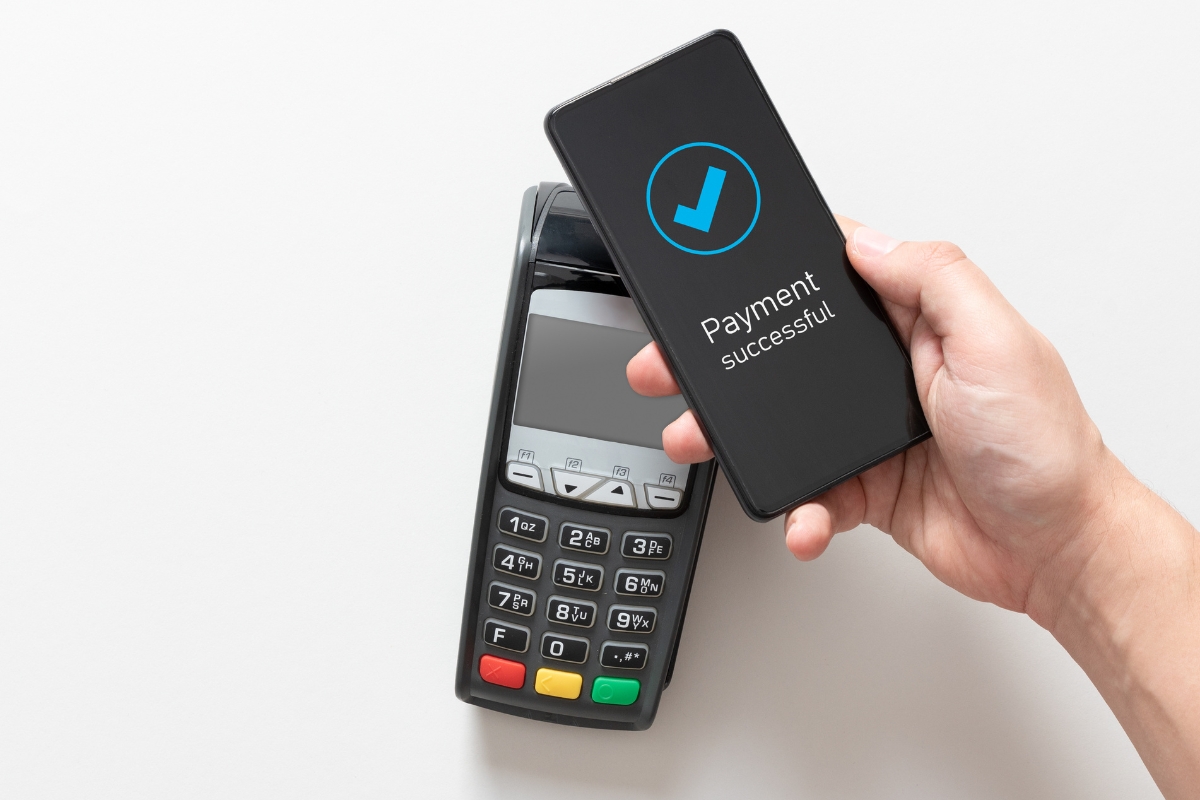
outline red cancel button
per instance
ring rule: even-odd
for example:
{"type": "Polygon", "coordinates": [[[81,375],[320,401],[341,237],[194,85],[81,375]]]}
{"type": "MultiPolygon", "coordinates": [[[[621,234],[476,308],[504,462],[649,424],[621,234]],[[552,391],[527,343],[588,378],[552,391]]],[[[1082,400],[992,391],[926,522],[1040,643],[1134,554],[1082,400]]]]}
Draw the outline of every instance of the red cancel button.
{"type": "Polygon", "coordinates": [[[484,655],[480,658],[479,667],[479,672],[482,679],[487,682],[509,688],[518,689],[522,688],[525,680],[526,666],[521,663],[489,655],[484,655]]]}

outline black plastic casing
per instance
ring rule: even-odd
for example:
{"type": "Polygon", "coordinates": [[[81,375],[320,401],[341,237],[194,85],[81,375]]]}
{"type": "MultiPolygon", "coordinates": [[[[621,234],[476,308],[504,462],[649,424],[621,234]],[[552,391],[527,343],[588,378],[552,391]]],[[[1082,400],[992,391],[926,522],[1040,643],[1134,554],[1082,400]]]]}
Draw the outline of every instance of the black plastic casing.
{"type": "Polygon", "coordinates": [[[588,291],[628,296],[602,243],[585,215],[550,214],[557,194],[574,191],[566,184],[544,183],[526,190],[523,201],[488,425],[472,539],[456,677],[456,694],[464,702],[530,719],[587,727],[644,731],[654,722],[662,691],[670,682],[717,467],[713,461],[692,466],[681,509],[670,512],[610,508],[556,497],[508,483],[503,475],[529,300],[534,290],[588,291]],[[600,592],[568,590],[552,584],[552,565],[557,558],[603,566],[605,573],[600,592]],[[615,572],[622,568],[661,570],[667,575],[662,597],[645,599],[618,595],[612,590],[615,572]],[[621,536],[628,531],[668,533],[673,539],[672,555],[665,562],[627,559],[621,556],[621,536]],[[541,575],[533,581],[495,572],[490,559],[497,543],[540,554],[542,561],[541,575]],[[651,634],[618,634],[605,627],[609,605],[653,606],[659,614],[651,634]],[[599,606],[595,625],[585,629],[548,621],[545,601],[552,595],[589,601],[599,606]],[[603,555],[565,550],[558,545],[559,528],[566,522],[611,530],[609,550],[603,555]],[[544,542],[533,542],[499,532],[498,513],[507,506],[548,518],[550,527],[544,542]],[[637,679],[642,683],[638,699],[630,706],[597,704],[590,699],[592,681],[599,675],[637,679]],[[542,634],[548,631],[590,639],[587,662],[581,665],[542,658],[539,651],[542,634]],[[649,645],[647,664],[642,670],[604,669],[598,664],[601,643],[611,640],[649,645]],[[537,592],[534,615],[522,616],[488,606],[486,589],[493,580],[537,592]],[[584,675],[580,698],[568,700],[535,693],[534,676],[541,666],[584,675]],[[485,682],[479,675],[478,662],[484,653],[526,664],[524,687],[512,689],[485,682]],[[517,653],[487,645],[482,637],[484,623],[489,617],[531,629],[528,652],[517,653]]]}

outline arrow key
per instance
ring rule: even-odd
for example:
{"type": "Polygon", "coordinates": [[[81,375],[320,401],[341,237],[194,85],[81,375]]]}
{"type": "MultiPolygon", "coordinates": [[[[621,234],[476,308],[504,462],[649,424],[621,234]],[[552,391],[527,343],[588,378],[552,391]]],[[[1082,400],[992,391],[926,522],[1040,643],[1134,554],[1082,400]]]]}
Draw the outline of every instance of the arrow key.
{"type": "Polygon", "coordinates": [[[615,479],[610,479],[586,497],[588,502],[593,502],[617,506],[630,507],[636,507],[636,499],[633,485],[628,482],[615,479]]]}
{"type": "Polygon", "coordinates": [[[552,470],[555,493],[560,496],[575,499],[581,499],[591,489],[603,481],[604,477],[556,469],[552,470]]]}

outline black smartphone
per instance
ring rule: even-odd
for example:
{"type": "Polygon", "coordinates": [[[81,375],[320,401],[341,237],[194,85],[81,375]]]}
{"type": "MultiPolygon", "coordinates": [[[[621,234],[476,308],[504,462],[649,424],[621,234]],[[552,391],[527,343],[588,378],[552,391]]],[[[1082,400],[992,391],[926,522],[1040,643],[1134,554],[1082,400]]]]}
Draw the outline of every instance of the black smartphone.
{"type": "Polygon", "coordinates": [[[551,110],[544,121],[547,135],[590,214],[638,308],[673,369],[689,405],[704,423],[718,460],[747,515],[767,520],[930,436],[908,357],[874,293],[849,265],[842,234],[735,35],[716,30],[551,110]]]}
{"type": "Polygon", "coordinates": [[[574,191],[565,184],[542,184],[527,191],[523,202],[481,475],[461,632],[455,692],[466,702],[527,718],[591,727],[642,729],[650,726],[672,673],[716,470],[714,462],[678,466],[662,452],[661,429],[687,407],[681,398],[646,398],[634,394],[625,377],[625,363],[652,339],[574,191]]]}

